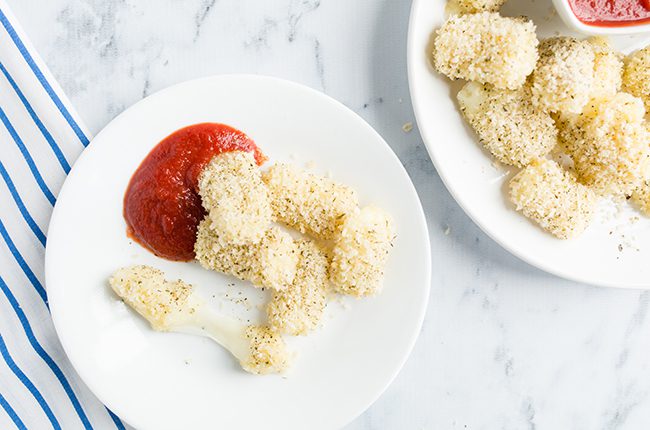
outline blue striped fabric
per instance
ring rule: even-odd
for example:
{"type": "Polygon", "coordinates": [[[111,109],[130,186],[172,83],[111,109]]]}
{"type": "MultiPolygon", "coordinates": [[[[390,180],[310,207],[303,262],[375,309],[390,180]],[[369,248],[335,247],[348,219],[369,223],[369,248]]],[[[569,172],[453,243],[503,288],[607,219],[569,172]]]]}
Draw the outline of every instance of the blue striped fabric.
{"type": "Polygon", "coordinates": [[[16,413],[11,406],[0,393],[0,404],[10,418],[18,429],[26,429],[26,427],[20,418],[16,413]]]}
{"type": "Polygon", "coordinates": [[[121,420],[98,401],[81,381],[70,365],[56,336],[50,316],[43,276],[43,263],[48,222],[60,188],[75,159],[90,141],[90,137],[57,84],[27,39],[4,1],[0,0],[0,309],[0,429],[126,429],[121,420]]]}

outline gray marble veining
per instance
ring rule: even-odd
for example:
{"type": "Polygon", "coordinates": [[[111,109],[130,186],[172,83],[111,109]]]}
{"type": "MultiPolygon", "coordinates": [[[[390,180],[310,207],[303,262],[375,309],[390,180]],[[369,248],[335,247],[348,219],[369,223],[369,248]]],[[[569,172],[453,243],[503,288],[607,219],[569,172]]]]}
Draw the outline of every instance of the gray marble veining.
{"type": "Polygon", "coordinates": [[[415,184],[428,218],[433,254],[433,283],[428,315],[413,354],[393,384],[368,411],[348,426],[349,430],[396,429],[644,429],[650,426],[650,325],[648,292],[595,288],[562,280],[530,267],[504,251],[477,228],[451,198],[432,166],[417,130],[403,132],[403,124],[414,121],[406,79],[405,49],[410,0],[8,0],[34,43],[93,132],[99,131],[111,118],[142,97],[177,82],[210,74],[241,72],[267,74],[297,81],[330,94],[360,114],[382,134],[401,160],[415,184]]]}

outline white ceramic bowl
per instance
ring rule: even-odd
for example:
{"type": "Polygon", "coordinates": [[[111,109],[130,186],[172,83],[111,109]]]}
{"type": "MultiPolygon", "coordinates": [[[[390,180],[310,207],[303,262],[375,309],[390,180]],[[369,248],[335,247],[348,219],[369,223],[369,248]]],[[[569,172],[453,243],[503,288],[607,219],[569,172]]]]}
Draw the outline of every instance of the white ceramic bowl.
{"type": "Polygon", "coordinates": [[[617,35],[634,34],[650,32],[650,22],[638,24],[631,24],[623,26],[615,26],[609,27],[605,26],[591,25],[585,23],[579,20],[571,8],[568,0],[553,0],[553,3],[559,15],[566,25],[578,32],[588,35],[603,35],[608,36],[617,35]]]}

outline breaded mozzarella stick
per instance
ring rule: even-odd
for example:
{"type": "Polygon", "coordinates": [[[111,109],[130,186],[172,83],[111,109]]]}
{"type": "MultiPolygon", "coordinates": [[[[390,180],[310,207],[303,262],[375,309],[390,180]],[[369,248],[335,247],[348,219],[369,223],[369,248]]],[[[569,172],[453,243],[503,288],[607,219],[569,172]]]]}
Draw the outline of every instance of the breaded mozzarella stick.
{"type": "Polygon", "coordinates": [[[355,210],[359,204],[356,193],[353,189],[325,177],[314,174],[306,170],[288,164],[276,164],[262,175],[263,179],[269,190],[274,217],[279,221],[300,231],[319,239],[330,239],[334,237],[343,216],[355,210]]]}
{"type": "Polygon", "coordinates": [[[276,290],[283,290],[293,282],[298,260],[298,254],[296,244],[291,236],[277,227],[272,227],[268,229],[260,241],[254,244],[236,245],[222,241],[214,230],[210,228],[210,221],[206,218],[199,224],[195,246],[196,258],[204,268],[235,276],[240,279],[251,281],[256,287],[267,287],[276,290]]]}
{"type": "Polygon", "coordinates": [[[392,221],[389,215],[379,208],[368,206],[355,213],[347,216],[341,228],[341,232],[332,251],[332,260],[330,268],[330,280],[335,290],[341,293],[359,297],[374,295],[381,289],[385,265],[394,237],[392,221]]]}
{"type": "Polygon", "coordinates": [[[234,357],[238,359],[244,370],[254,374],[280,373],[286,370],[289,364],[290,356],[281,337],[267,327],[253,326],[246,326],[231,318],[218,314],[204,305],[203,301],[194,290],[192,286],[180,280],[167,282],[163,272],[148,266],[133,266],[120,269],[110,278],[109,282],[114,292],[128,305],[148,321],[153,329],[157,331],[185,333],[208,337],[229,351],[234,357]]]}
{"type": "Polygon", "coordinates": [[[252,153],[236,151],[221,154],[214,157],[203,170],[199,177],[199,193],[211,223],[210,227],[218,233],[220,238],[226,242],[236,244],[256,243],[261,239],[271,223],[271,211],[267,189],[261,179],[261,174],[252,153]]]}

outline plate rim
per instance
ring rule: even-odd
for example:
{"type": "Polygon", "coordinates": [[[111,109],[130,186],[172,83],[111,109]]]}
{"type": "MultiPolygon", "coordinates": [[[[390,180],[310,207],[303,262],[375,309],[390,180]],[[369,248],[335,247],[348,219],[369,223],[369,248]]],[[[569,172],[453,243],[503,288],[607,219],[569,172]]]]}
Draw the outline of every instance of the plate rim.
{"type": "Polygon", "coordinates": [[[412,102],[415,118],[420,135],[433,164],[446,189],[463,211],[487,236],[512,255],[522,261],[540,270],[563,279],[580,283],[584,285],[600,287],[644,290],[650,288],[650,284],[644,285],[626,282],[614,283],[577,275],[569,271],[565,271],[545,262],[541,259],[537,259],[519,251],[506,240],[498,229],[494,229],[482,222],[480,217],[470,210],[465,202],[465,198],[458,193],[451,184],[449,178],[444,174],[445,170],[439,167],[443,162],[438,159],[434,144],[429,142],[423,131],[426,127],[421,100],[424,95],[420,95],[416,89],[414,73],[417,66],[417,61],[421,59],[422,52],[418,53],[418,49],[415,31],[416,14],[425,0],[413,0],[410,12],[407,36],[407,72],[409,88],[409,92],[412,102]]]}
{"type": "MultiPolygon", "coordinates": [[[[95,141],[105,129],[128,113],[132,109],[150,98],[158,97],[184,86],[192,86],[215,80],[250,79],[269,82],[274,85],[284,85],[289,86],[319,98],[346,112],[355,121],[380,141],[399,170],[406,176],[408,185],[407,189],[415,199],[419,210],[415,215],[424,238],[424,272],[423,299],[416,310],[418,317],[402,356],[382,387],[366,400],[355,413],[344,419],[340,425],[344,426],[350,423],[367,411],[391,385],[406,363],[419,339],[427,312],[432,284],[432,260],[431,243],[426,215],[421,200],[410,176],[397,155],[383,137],[363,117],[341,102],[325,93],[300,83],[272,76],[246,73],[227,73],[210,75],[179,82],[161,89],[129,106],[112,119],[93,137],[88,145],[75,161],[59,191],[56,203],[48,224],[48,233],[57,228],[60,196],[64,195],[70,177],[74,175],[76,166],[87,158],[87,154],[95,141]]],[[[57,294],[50,296],[49,281],[53,275],[52,253],[49,241],[45,248],[44,269],[44,276],[51,316],[57,337],[67,358],[83,383],[102,404],[114,411],[121,420],[132,426],[128,412],[120,414],[111,405],[113,401],[104,397],[96,386],[90,384],[85,376],[87,372],[80,370],[78,363],[69,352],[71,347],[65,336],[61,336],[62,330],[58,315],[57,294]],[[54,301],[49,299],[55,297],[54,301]]]]}

